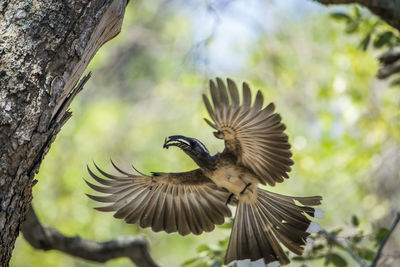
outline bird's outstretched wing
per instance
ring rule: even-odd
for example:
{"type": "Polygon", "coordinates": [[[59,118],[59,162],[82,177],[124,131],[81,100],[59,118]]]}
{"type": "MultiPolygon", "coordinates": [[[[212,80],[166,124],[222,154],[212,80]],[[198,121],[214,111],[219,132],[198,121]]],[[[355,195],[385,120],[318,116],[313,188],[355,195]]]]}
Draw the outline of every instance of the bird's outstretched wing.
{"type": "Polygon", "coordinates": [[[112,163],[120,175],[116,176],[106,173],[95,165],[96,169],[107,179],[103,179],[96,175],[88,168],[90,176],[104,186],[99,186],[86,181],[89,186],[96,191],[107,194],[103,196],[87,196],[96,201],[111,204],[104,207],[94,208],[100,211],[115,212],[114,217],[123,219],[128,223],[134,223],[138,222],[141,227],[151,227],[153,231],[177,232],[182,235],[192,234],[200,234],[204,231],[208,232],[213,230],[215,225],[224,224],[224,217],[231,217],[231,211],[225,204],[230,193],[218,187],[198,169],[192,171],[180,173],[153,173],[153,176],[138,176],[123,171],[112,163]]]}
{"type": "Polygon", "coordinates": [[[207,96],[203,93],[203,99],[207,109],[213,121],[205,120],[212,127],[218,131],[214,133],[217,138],[225,139],[225,148],[224,153],[231,153],[236,156],[238,163],[252,170],[258,177],[262,184],[266,184],[273,185],[277,182],[282,182],[288,175],[294,162],[290,159],[292,155],[290,151],[290,146],[287,135],[284,133],[285,125],[281,123],[281,116],[273,111],[275,108],[273,102],[263,108],[263,94],[258,90],[254,103],[252,104],[251,92],[249,86],[245,83],[243,83],[242,103],[240,103],[238,88],[232,80],[227,79],[227,87],[221,79],[217,78],[217,85],[211,79],[210,84],[211,97],[213,105],[210,102],[207,96]]]}

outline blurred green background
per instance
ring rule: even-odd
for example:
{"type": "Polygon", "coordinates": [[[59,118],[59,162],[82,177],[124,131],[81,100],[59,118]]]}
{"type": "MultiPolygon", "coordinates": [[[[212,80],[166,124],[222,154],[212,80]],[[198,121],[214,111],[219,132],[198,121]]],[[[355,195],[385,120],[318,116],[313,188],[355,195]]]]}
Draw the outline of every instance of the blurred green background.
{"type": "MultiPolygon", "coordinates": [[[[349,224],[352,215],[357,215],[360,221],[359,228],[367,234],[373,232],[378,225],[389,226],[400,203],[398,188],[400,180],[400,93],[398,88],[389,87],[388,82],[378,80],[374,77],[378,67],[376,51],[363,51],[358,48],[359,37],[344,34],[343,26],[329,18],[329,13],[337,9],[327,8],[310,1],[141,1],[129,2],[121,34],[101,48],[87,69],[94,75],[71,105],[73,116],[61,131],[45,159],[36,178],[39,182],[35,185],[33,205],[42,223],[56,228],[64,234],[102,241],[122,235],[143,235],[149,240],[152,255],[157,262],[164,266],[177,266],[196,255],[196,247],[200,244],[213,244],[229,235],[229,230],[221,229],[199,236],[180,237],[176,234],[155,233],[113,218],[111,213],[102,213],[92,210],[97,205],[83,194],[91,192],[82,179],[88,177],[86,166],[94,161],[106,170],[111,170],[110,158],[126,170],[131,170],[131,164],[143,172],[158,171],[185,171],[195,168],[195,164],[178,149],[163,150],[162,146],[165,136],[180,134],[201,139],[213,154],[223,149],[223,142],[214,138],[211,129],[202,118],[207,116],[200,94],[207,92],[208,79],[218,76],[223,78],[230,77],[238,83],[246,80],[254,90],[261,89],[267,101],[275,102],[278,112],[282,115],[293,149],[295,164],[289,180],[270,189],[281,193],[300,196],[322,195],[325,217],[319,221],[324,229],[346,228],[345,234],[353,230],[349,224]]],[[[41,252],[32,248],[19,236],[10,266],[97,266],[97,264],[74,258],[56,251],[41,252]]],[[[398,251],[400,247],[400,236],[398,231],[390,240],[389,251],[398,251]]],[[[125,258],[109,261],[105,266],[130,266],[131,262],[125,258]]],[[[322,261],[309,262],[307,266],[321,266],[322,261]]]]}

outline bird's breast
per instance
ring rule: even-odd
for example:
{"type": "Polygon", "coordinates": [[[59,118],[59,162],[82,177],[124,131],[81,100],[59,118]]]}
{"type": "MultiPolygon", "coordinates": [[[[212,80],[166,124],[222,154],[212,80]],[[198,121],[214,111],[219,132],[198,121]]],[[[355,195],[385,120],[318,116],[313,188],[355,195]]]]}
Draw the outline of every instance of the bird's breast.
{"type": "Polygon", "coordinates": [[[255,188],[258,182],[258,180],[250,173],[246,169],[232,165],[226,166],[219,166],[216,170],[212,172],[207,175],[218,187],[224,188],[238,197],[242,197],[246,195],[250,195],[253,194],[255,188]],[[250,183],[251,183],[244,192],[243,193],[244,188],[250,183]]]}

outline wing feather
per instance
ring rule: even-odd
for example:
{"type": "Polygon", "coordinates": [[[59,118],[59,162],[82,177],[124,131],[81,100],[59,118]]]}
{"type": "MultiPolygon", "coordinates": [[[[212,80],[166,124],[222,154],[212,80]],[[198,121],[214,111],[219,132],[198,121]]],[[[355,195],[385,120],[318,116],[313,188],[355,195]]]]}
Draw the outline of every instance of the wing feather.
{"type": "Polygon", "coordinates": [[[218,187],[198,169],[182,173],[155,173],[151,176],[141,176],[128,173],[119,168],[112,161],[112,165],[120,174],[113,175],[103,171],[95,163],[94,166],[103,177],[101,178],[88,168],[89,175],[102,186],[96,185],[86,181],[90,188],[106,195],[97,196],[88,194],[91,199],[108,205],[96,208],[98,211],[115,212],[114,217],[124,220],[128,223],[138,223],[143,228],[150,227],[155,231],[178,232],[182,235],[192,234],[200,234],[204,231],[212,231],[216,224],[224,224],[224,217],[231,217],[231,212],[225,204],[229,194],[226,190],[218,187]]]}
{"type": "Polygon", "coordinates": [[[231,79],[227,79],[227,85],[219,78],[215,82],[210,80],[210,87],[211,101],[208,100],[207,96],[203,95],[204,102],[212,120],[213,121],[206,120],[209,125],[218,131],[215,134],[216,137],[225,140],[225,149],[222,155],[227,154],[232,154],[236,157],[237,163],[247,167],[255,173],[262,184],[274,185],[277,182],[281,182],[290,176],[288,174],[291,170],[291,166],[295,163],[291,159],[292,155],[287,135],[284,132],[286,128],[281,121],[281,116],[274,112],[275,108],[274,104],[270,103],[263,109],[264,98],[262,92],[258,90],[253,105],[250,87],[247,83],[243,83],[242,88],[242,101],[240,104],[238,88],[231,79]]]}

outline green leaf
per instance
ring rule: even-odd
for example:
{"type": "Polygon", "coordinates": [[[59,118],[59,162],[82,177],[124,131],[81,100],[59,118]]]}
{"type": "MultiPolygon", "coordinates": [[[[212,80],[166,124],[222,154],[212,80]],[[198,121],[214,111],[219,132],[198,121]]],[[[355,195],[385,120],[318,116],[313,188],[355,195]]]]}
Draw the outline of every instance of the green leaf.
{"type": "Polygon", "coordinates": [[[359,26],[359,21],[355,20],[352,20],[351,22],[347,24],[346,28],[345,32],[346,30],[346,33],[352,33],[356,32],[359,26]]]}
{"type": "Polygon", "coordinates": [[[362,258],[369,261],[373,260],[373,259],[375,255],[375,251],[372,250],[367,248],[358,248],[357,251],[358,255],[362,258]]]}
{"type": "Polygon", "coordinates": [[[218,228],[225,229],[231,229],[232,227],[232,223],[228,222],[223,224],[219,226],[218,227],[218,228]]]}
{"type": "Polygon", "coordinates": [[[338,229],[333,230],[329,233],[336,236],[337,235],[343,230],[342,228],[338,228],[338,229]]]}
{"type": "Polygon", "coordinates": [[[386,227],[381,227],[376,234],[375,237],[376,244],[379,245],[387,235],[389,233],[389,229],[385,228],[386,227]]]}
{"type": "Polygon", "coordinates": [[[391,45],[391,41],[394,37],[394,36],[393,32],[389,31],[386,31],[378,35],[375,39],[373,44],[375,48],[380,48],[386,45],[390,46],[391,45]]]}
{"type": "Polygon", "coordinates": [[[352,215],[351,222],[353,226],[358,226],[359,224],[359,220],[357,216],[356,215],[352,215]]]}
{"type": "Polygon", "coordinates": [[[313,247],[312,248],[313,251],[315,252],[319,250],[321,250],[325,247],[324,246],[323,244],[318,244],[320,245],[317,245],[313,247]]]}
{"type": "Polygon", "coordinates": [[[362,235],[355,235],[352,237],[352,241],[356,244],[359,243],[362,239],[362,235]]]}
{"type": "Polygon", "coordinates": [[[331,18],[332,18],[336,20],[340,20],[351,21],[352,19],[349,15],[343,12],[334,12],[330,14],[331,18]]]}
{"type": "Polygon", "coordinates": [[[293,261],[303,261],[306,259],[304,257],[300,256],[295,256],[291,258],[293,261]]]}
{"type": "Polygon", "coordinates": [[[346,261],[343,257],[338,254],[334,253],[332,253],[331,256],[331,260],[334,265],[340,267],[345,267],[347,266],[347,262],[346,261]]]}
{"type": "Polygon", "coordinates": [[[370,42],[371,38],[371,33],[368,33],[363,39],[360,43],[359,46],[363,51],[366,51],[370,42]]]}
{"type": "Polygon", "coordinates": [[[361,18],[361,14],[360,9],[356,6],[354,6],[353,11],[356,18],[361,18]]]}
{"type": "Polygon", "coordinates": [[[197,252],[199,253],[201,252],[210,250],[210,247],[209,246],[205,244],[202,244],[197,247],[197,252]]]}
{"type": "Polygon", "coordinates": [[[181,266],[186,266],[190,265],[195,262],[200,258],[198,257],[193,258],[189,259],[184,262],[183,262],[181,266]]]}

